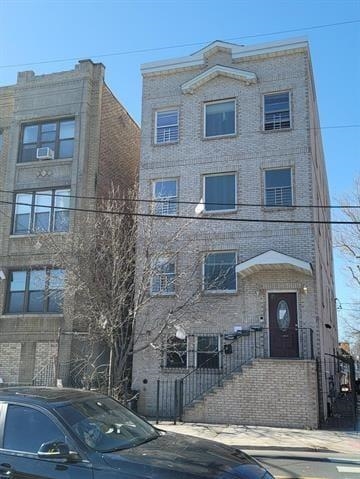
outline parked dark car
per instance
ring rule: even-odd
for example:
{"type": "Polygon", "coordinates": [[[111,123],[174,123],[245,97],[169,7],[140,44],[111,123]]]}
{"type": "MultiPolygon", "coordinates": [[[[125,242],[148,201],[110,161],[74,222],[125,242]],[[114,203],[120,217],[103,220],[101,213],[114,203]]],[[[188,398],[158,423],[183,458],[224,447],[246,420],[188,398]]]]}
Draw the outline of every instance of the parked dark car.
{"type": "Polygon", "coordinates": [[[214,442],[162,431],[157,429],[110,397],[82,390],[49,388],[14,387],[0,389],[0,479],[130,479],[232,479],[236,478],[251,479],[272,479],[271,475],[255,460],[239,450],[214,442]]]}

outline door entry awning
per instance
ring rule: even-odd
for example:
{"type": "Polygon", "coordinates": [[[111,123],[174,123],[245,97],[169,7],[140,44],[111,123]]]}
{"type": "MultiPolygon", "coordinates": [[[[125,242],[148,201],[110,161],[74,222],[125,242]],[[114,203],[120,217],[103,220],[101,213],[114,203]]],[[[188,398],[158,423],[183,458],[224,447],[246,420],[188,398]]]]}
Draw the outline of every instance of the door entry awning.
{"type": "Polygon", "coordinates": [[[291,256],[286,255],[273,250],[270,250],[241,263],[236,266],[236,273],[243,277],[245,277],[260,271],[273,271],[286,269],[290,269],[312,276],[313,273],[311,263],[300,260],[291,256]]]}

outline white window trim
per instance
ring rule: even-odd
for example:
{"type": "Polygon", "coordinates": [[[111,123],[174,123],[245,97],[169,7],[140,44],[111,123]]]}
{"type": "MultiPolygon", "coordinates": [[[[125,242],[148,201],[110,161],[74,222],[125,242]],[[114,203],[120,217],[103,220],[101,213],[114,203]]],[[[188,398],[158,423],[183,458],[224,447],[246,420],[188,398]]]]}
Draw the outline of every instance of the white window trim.
{"type": "MultiPolygon", "coordinates": [[[[222,366],[222,355],[220,354],[221,344],[221,336],[215,333],[212,335],[205,335],[205,337],[208,336],[217,337],[218,339],[218,343],[219,363],[219,368],[210,368],[216,370],[220,370],[222,366]]],[[[196,334],[196,339],[194,347],[195,354],[194,363],[194,368],[197,368],[198,366],[198,337],[204,337],[200,334],[198,334],[197,336],[196,334]]]]}
{"type": "Polygon", "coordinates": [[[269,133],[267,132],[282,131],[288,131],[292,129],[293,128],[292,115],[292,95],[290,90],[284,90],[280,91],[275,91],[271,92],[263,93],[262,106],[263,111],[262,120],[262,128],[264,132],[269,133]],[[265,128],[265,97],[268,96],[279,94],[283,94],[284,93],[288,93],[289,101],[289,118],[290,126],[286,128],[282,128],[267,130],[265,128]]]}
{"type": "Polygon", "coordinates": [[[203,192],[202,197],[204,200],[204,211],[206,214],[210,214],[215,213],[217,214],[237,211],[237,174],[234,172],[223,172],[225,173],[221,173],[207,174],[203,175],[203,192]],[[234,176],[235,178],[235,183],[234,187],[235,189],[235,195],[234,199],[235,207],[233,208],[214,210],[207,210],[206,207],[206,189],[205,182],[206,178],[211,176],[234,176]]]}
{"type": "Polygon", "coordinates": [[[203,135],[204,139],[211,139],[236,136],[237,132],[237,108],[236,99],[234,98],[230,98],[228,99],[219,100],[213,101],[205,102],[203,106],[203,135]],[[213,104],[226,103],[231,101],[234,102],[234,131],[233,133],[223,134],[218,135],[206,136],[206,107],[209,105],[213,104]]]}
{"type": "Polygon", "coordinates": [[[265,168],[263,171],[263,181],[264,187],[263,196],[264,206],[266,209],[283,208],[289,209],[294,207],[295,202],[294,201],[294,177],[293,168],[290,166],[281,166],[283,167],[271,168],[265,168]],[[266,172],[268,171],[281,170],[286,170],[286,169],[290,170],[290,175],[291,197],[291,205],[286,205],[282,204],[276,205],[267,205],[266,202],[266,194],[267,190],[266,183],[266,172]]]}
{"type": "Polygon", "coordinates": [[[152,274],[150,281],[150,295],[155,297],[158,296],[174,296],[176,293],[176,278],[177,270],[176,259],[174,256],[168,255],[164,255],[157,257],[153,262],[154,274],[152,274]],[[160,274],[156,274],[155,272],[156,264],[163,260],[167,263],[172,264],[174,264],[174,281],[173,283],[174,287],[174,291],[166,291],[162,290],[158,291],[153,291],[153,287],[155,279],[155,277],[160,276],[160,274]]]}
{"type": "Polygon", "coordinates": [[[165,145],[177,143],[179,142],[180,130],[180,112],[178,107],[172,107],[174,108],[169,107],[169,108],[160,109],[155,111],[155,118],[154,139],[154,144],[157,145],[165,145]],[[171,125],[172,126],[177,126],[178,130],[178,135],[176,140],[167,141],[159,142],[157,140],[157,132],[158,128],[157,126],[157,122],[158,114],[160,113],[169,112],[171,111],[176,111],[177,113],[177,124],[171,125]]]}
{"type": "Polygon", "coordinates": [[[173,198],[177,201],[174,202],[176,206],[176,213],[166,214],[164,213],[160,215],[163,216],[172,216],[176,215],[176,217],[179,213],[179,182],[178,178],[157,178],[159,179],[152,180],[152,197],[153,203],[152,212],[156,214],[156,209],[157,203],[161,203],[162,201],[166,204],[166,201],[171,202],[169,200],[173,198]],[[176,196],[167,197],[163,197],[163,199],[159,199],[157,198],[155,193],[156,185],[158,182],[165,182],[168,181],[175,181],[176,187],[176,196]]]}
{"type": "Polygon", "coordinates": [[[235,250],[218,250],[214,251],[208,251],[203,253],[202,264],[202,290],[204,294],[232,294],[237,293],[238,289],[238,285],[236,269],[236,265],[238,260],[237,257],[237,251],[235,250]],[[219,289],[212,289],[210,290],[205,288],[205,259],[207,255],[212,254],[220,254],[223,253],[234,253],[235,255],[235,289],[231,290],[219,289]]]}

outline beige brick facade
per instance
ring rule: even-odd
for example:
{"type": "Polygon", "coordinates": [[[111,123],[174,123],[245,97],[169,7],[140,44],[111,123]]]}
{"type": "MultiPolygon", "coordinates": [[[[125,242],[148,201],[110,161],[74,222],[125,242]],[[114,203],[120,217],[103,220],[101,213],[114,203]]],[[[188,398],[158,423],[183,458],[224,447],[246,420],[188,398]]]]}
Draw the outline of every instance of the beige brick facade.
{"type": "Polygon", "coordinates": [[[4,383],[18,383],[19,377],[20,361],[21,347],[21,343],[5,343],[0,343],[0,363],[1,377],[4,383]]]}
{"type": "MultiPolygon", "coordinates": [[[[324,353],[332,353],[337,344],[337,331],[330,230],[329,225],[314,225],[312,221],[329,218],[328,210],[311,206],[328,205],[328,193],[308,44],[301,40],[247,47],[216,42],[189,57],[143,65],[142,151],[139,176],[141,198],[152,197],[154,179],[178,179],[178,215],[194,215],[194,207],[204,196],[204,175],[230,173],[235,174],[235,211],[207,214],[225,219],[232,218],[239,221],[216,221],[190,220],[184,227],[184,220],[163,218],[154,222],[153,235],[164,246],[176,228],[183,228],[183,245],[177,243],[176,274],[176,293],[174,297],[154,297],[143,315],[138,318],[138,329],[148,331],[144,341],[150,341],[156,337],[155,317],[166,318],[189,294],[202,286],[202,258],[205,252],[235,251],[237,264],[241,265],[270,251],[283,253],[295,264],[298,259],[308,266],[308,271],[295,268],[288,263],[270,264],[248,268],[245,274],[238,274],[236,290],[230,294],[202,294],[195,307],[189,308],[179,321],[188,336],[232,332],[235,325],[269,327],[269,294],[279,292],[292,292],[296,294],[297,327],[312,329],[315,358],[323,357],[324,353]],[[204,138],[204,105],[209,102],[230,99],[235,102],[235,133],[226,137],[204,138]],[[291,171],[292,204],[307,207],[264,207],[265,189],[265,170],[286,168],[291,171]],[[264,95],[288,91],[291,128],[264,131],[264,95]],[[179,133],[177,142],[159,144],[155,142],[156,111],[177,110],[179,114],[179,133]],[[194,274],[186,273],[195,266],[194,274]]],[[[141,391],[139,406],[143,412],[153,414],[156,408],[156,379],[180,378],[189,372],[164,367],[164,351],[160,348],[146,348],[134,358],[133,386],[141,391]]],[[[310,415],[294,419],[294,424],[314,425],[319,401],[305,388],[303,395],[313,409],[310,415]]],[[[285,362],[268,362],[263,368],[274,368],[274,376],[278,373],[277,367],[294,372],[294,367],[285,362]]],[[[309,380],[304,380],[303,387],[309,389],[315,379],[313,374],[309,380]]],[[[254,407],[250,421],[256,422],[257,412],[254,407]]],[[[308,371],[308,363],[299,363],[298,367],[308,371]]],[[[175,329],[169,328],[167,335],[174,335],[175,329]]],[[[230,408],[224,403],[224,412],[230,408]]]]}
{"type": "Polygon", "coordinates": [[[185,410],[184,420],[191,422],[204,422],[226,424],[259,425],[277,427],[318,428],[318,408],[316,363],[312,361],[303,362],[286,360],[272,360],[256,360],[250,365],[245,366],[242,373],[233,375],[230,379],[226,380],[222,388],[215,388],[201,400],[185,410]]]}
{"type": "Polygon", "coordinates": [[[73,70],[37,76],[31,71],[18,73],[17,85],[0,88],[0,130],[3,136],[3,144],[0,154],[0,199],[4,202],[0,206],[0,268],[7,278],[0,281],[0,364],[7,364],[5,345],[16,344],[17,359],[11,356],[16,371],[10,375],[0,367],[0,376],[15,378],[21,383],[31,383],[53,354],[59,338],[59,329],[63,332],[60,343],[59,361],[66,366],[62,370],[66,377],[71,354],[72,333],[74,326],[72,312],[76,306],[72,298],[64,297],[64,313],[22,314],[9,314],[7,304],[11,270],[26,270],[49,265],[52,255],[50,250],[63,241],[65,236],[78,233],[82,213],[75,211],[70,212],[69,233],[50,233],[49,242],[35,234],[13,234],[13,216],[15,193],[60,188],[70,189],[70,208],[87,208],[95,206],[97,202],[83,197],[107,196],[111,181],[125,190],[133,185],[137,174],[140,140],[138,127],[104,82],[104,65],[87,60],[79,62],[73,70]],[[18,162],[23,125],[54,121],[62,119],[75,119],[73,155],[69,158],[18,162]]]}

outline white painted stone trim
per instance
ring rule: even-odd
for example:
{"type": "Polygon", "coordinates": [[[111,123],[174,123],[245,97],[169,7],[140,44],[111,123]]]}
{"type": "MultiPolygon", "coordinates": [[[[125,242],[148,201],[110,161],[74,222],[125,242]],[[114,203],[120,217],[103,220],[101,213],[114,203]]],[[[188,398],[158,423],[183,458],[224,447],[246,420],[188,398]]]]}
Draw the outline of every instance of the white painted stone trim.
{"type": "Polygon", "coordinates": [[[198,88],[202,85],[214,78],[218,76],[223,76],[243,81],[247,84],[257,83],[257,77],[255,73],[234,68],[219,65],[215,65],[206,71],[196,76],[192,79],[184,83],[181,87],[183,93],[192,93],[198,88]]]}
{"type": "Polygon", "coordinates": [[[275,270],[285,266],[298,270],[308,275],[312,276],[312,268],[310,263],[298,259],[272,250],[268,251],[237,265],[236,268],[236,273],[243,277],[265,268],[268,267],[273,267],[275,270]]]}

